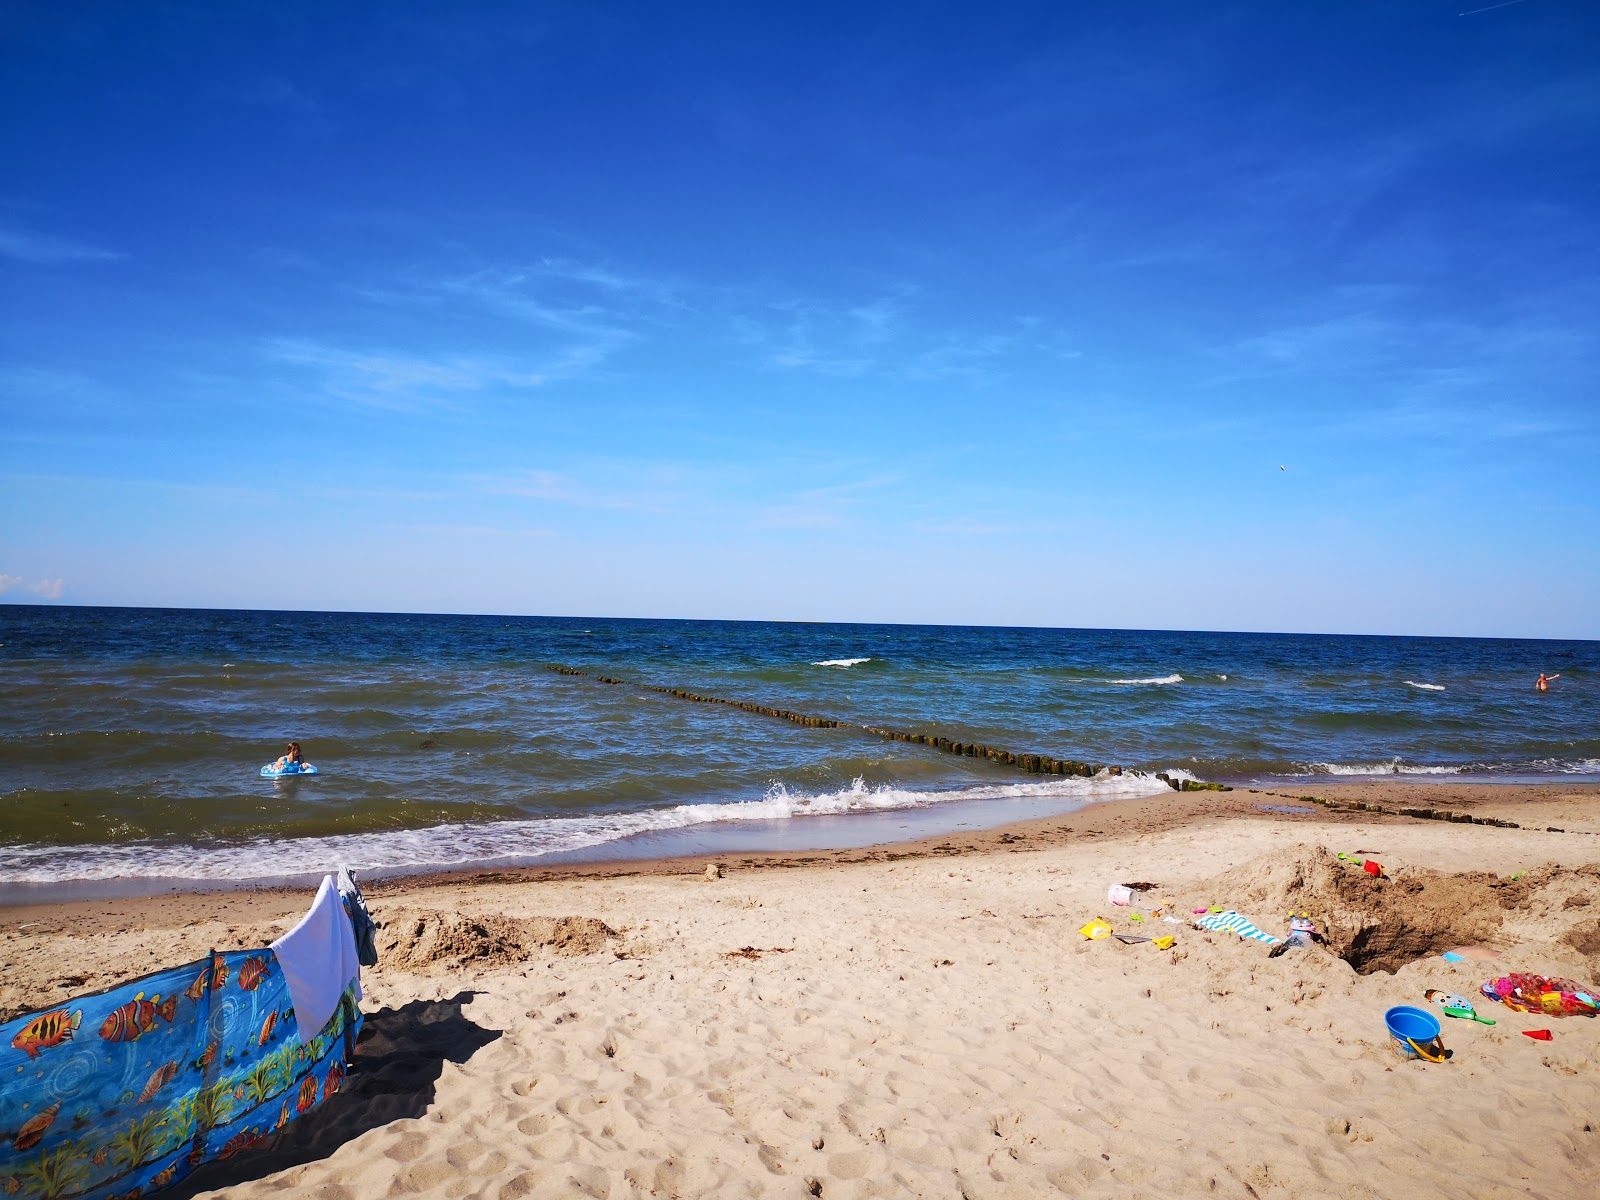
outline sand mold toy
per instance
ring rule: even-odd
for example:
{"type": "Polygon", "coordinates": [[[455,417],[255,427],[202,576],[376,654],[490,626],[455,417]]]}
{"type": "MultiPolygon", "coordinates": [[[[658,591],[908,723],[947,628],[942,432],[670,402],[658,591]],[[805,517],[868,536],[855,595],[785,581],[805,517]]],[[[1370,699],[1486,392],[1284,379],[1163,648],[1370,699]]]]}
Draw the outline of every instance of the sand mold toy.
{"type": "Polygon", "coordinates": [[[1447,1016],[1459,1019],[1465,1019],[1492,1026],[1496,1024],[1494,1020],[1480,1016],[1476,1013],[1472,1003],[1466,998],[1454,993],[1448,993],[1435,989],[1429,989],[1424,993],[1426,999],[1440,1005],[1447,1016]]]}

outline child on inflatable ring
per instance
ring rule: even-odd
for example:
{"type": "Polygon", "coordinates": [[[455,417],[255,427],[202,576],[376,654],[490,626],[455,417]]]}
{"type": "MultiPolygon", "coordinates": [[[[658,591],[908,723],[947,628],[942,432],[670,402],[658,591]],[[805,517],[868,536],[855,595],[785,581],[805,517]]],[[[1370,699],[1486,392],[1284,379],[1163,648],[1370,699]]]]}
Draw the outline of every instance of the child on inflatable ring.
{"type": "Polygon", "coordinates": [[[299,742],[291,741],[287,743],[287,753],[271,764],[271,769],[278,771],[298,771],[305,766],[299,742]]]}

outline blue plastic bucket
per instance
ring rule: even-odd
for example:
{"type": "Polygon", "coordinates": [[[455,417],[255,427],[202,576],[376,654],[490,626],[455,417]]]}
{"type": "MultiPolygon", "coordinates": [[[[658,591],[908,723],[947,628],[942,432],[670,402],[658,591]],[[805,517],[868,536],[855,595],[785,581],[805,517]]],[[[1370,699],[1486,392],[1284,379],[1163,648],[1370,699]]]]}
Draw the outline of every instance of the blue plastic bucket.
{"type": "Polygon", "coordinates": [[[1437,1019],[1427,1011],[1411,1006],[1396,1006],[1386,1010],[1385,1019],[1393,1048],[1403,1058],[1410,1059],[1429,1056],[1442,1057],[1444,1052],[1440,1037],[1441,1027],[1437,1019]]]}

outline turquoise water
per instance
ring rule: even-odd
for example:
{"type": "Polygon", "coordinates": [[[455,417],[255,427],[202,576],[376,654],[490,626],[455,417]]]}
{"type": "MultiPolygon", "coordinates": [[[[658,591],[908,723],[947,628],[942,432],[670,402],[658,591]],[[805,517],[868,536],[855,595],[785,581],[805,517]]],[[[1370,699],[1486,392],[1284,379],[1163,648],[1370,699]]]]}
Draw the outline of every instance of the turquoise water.
{"type": "Polygon", "coordinates": [[[0,606],[0,883],[144,877],[242,880],[321,870],[333,860],[386,870],[528,859],[686,828],[744,821],[752,831],[830,815],[963,804],[999,823],[1045,800],[1062,807],[1159,789],[1144,773],[1175,769],[1222,781],[1382,775],[1600,778],[1600,643],[1577,642],[509,617],[376,615],[0,606]],[[820,715],[1132,768],[1119,779],[1045,779],[848,729],[818,729],[551,671],[552,664],[820,715]],[[267,781],[256,774],[293,737],[322,772],[316,779],[267,781]],[[1548,694],[1531,690],[1540,670],[1563,674],[1548,694]]]}

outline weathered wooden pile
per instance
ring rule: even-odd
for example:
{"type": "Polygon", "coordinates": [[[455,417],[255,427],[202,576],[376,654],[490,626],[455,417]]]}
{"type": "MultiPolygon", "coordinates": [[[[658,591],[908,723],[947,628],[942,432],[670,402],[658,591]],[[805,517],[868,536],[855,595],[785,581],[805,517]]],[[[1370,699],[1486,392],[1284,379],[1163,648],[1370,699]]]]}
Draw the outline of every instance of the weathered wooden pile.
{"type": "MultiPolygon", "coordinates": [[[[913,732],[842,721],[752,702],[698,694],[684,689],[648,684],[640,684],[563,665],[552,665],[551,669],[561,674],[589,678],[604,684],[635,686],[690,702],[729,706],[755,714],[789,721],[806,727],[859,729],[888,740],[923,745],[946,753],[982,759],[1017,768],[1027,773],[1090,777],[1104,773],[1114,776],[1123,774],[1123,767],[1097,764],[1033,753],[1020,753],[981,743],[955,739],[925,732],[913,732]]],[[[1177,791],[1230,790],[1223,785],[1170,777],[1163,772],[1157,776],[1177,791]]]]}

